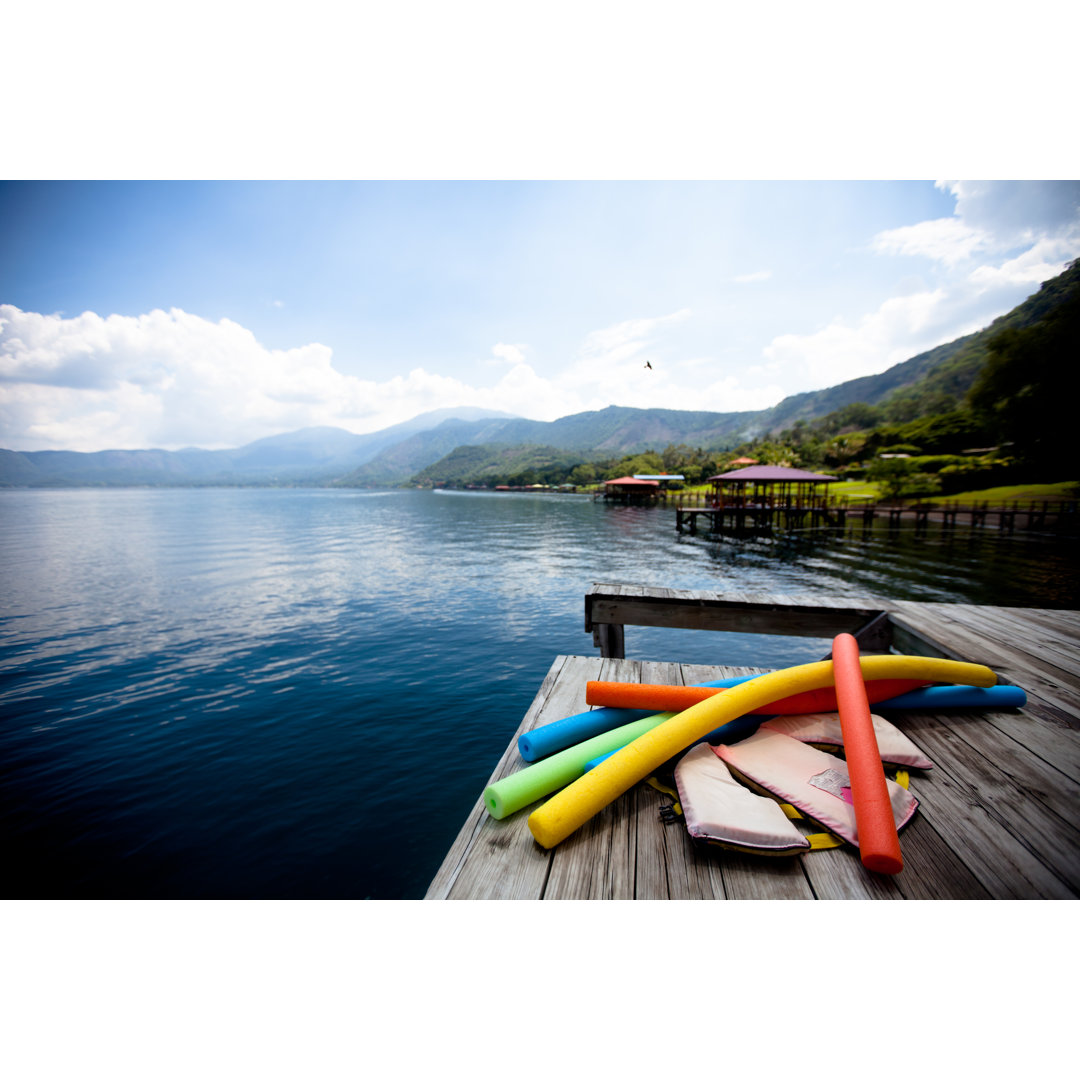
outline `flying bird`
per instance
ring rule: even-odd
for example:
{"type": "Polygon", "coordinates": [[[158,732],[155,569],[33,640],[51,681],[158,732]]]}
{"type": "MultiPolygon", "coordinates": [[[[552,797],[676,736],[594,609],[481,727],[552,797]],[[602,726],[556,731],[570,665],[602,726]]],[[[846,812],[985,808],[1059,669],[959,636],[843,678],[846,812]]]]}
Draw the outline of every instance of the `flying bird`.
{"type": "Polygon", "coordinates": [[[652,367],[650,362],[646,361],[644,367],[652,371],[652,367]]]}

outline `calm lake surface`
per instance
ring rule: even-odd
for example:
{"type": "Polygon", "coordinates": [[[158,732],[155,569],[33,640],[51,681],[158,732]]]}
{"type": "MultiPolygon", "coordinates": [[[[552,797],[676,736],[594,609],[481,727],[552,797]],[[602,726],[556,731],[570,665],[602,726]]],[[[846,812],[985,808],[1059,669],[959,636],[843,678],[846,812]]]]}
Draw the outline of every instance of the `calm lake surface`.
{"type": "MultiPolygon", "coordinates": [[[[0,823],[10,897],[195,898],[421,898],[557,653],[596,655],[583,626],[583,593],[595,581],[785,593],[825,593],[1065,608],[1080,607],[1075,540],[961,528],[952,536],[850,526],[847,534],[748,543],[676,536],[671,510],[604,506],[587,497],[394,491],[142,490],[3,491],[0,496],[0,823]]],[[[829,641],[628,628],[628,657],[781,667],[822,658],[829,641]]]]}

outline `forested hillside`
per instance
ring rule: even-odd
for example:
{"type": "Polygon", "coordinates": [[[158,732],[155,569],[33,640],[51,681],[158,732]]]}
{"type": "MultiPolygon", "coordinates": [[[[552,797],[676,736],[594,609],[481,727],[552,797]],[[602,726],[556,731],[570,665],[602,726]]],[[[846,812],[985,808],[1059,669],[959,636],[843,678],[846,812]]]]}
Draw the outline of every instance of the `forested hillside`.
{"type": "Polygon", "coordinates": [[[602,443],[573,463],[563,454],[535,446],[463,447],[413,476],[416,484],[586,484],[637,471],[679,473],[695,484],[740,456],[850,476],[878,476],[913,494],[929,494],[994,483],[1068,480],[1078,473],[1067,444],[1070,429],[1072,370],[1080,356],[1080,264],[1079,260],[1018,307],[979,332],[924,353],[881,374],[817,392],[792,396],[765,413],[743,414],[731,432],[752,427],[763,434],[742,439],[730,434],[695,443],[657,439],[648,448],[634,445],[624,454],[602,454],[602,443]]]}

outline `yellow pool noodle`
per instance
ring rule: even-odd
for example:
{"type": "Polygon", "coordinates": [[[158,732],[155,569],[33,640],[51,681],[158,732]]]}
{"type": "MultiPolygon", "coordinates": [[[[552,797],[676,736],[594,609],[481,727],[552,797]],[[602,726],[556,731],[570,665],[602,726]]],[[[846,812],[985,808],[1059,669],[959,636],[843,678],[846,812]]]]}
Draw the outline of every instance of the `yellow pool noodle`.
{"type": "MultiPolygon", "coordinates": [[[[834,685],[832,660],[826,660],[761,675],[686,709],[633,741],[551,798],[529,816],[528,825],[537,842],[545,848],[553,848],[636,783],[648,776],[666,761],[717,728],[761,706],[796,693],[834,685]]],[[[942,659],[912,656],[871,656],[859,658],[864,679],[906,678],[984,687],[996,684],[996,673],[982,665],[942,659]]]]}

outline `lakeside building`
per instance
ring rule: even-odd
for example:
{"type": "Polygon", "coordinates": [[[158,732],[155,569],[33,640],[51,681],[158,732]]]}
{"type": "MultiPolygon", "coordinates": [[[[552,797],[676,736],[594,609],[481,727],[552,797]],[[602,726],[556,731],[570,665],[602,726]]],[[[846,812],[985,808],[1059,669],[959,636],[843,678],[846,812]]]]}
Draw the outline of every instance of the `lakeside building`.
{"type": "Polygon", "coordinates": [[[718,509],[744,510],[825,511],[828,499],[828,484],[838,481],[837,477],[781,466],[754,465],[709,477],[707,482],[713,486],[713,508],[718,509]]]}
{"type": "Polygon", "coordinates": [[[604,499],[618,501],[626,503],[641,503],[654,502],[659,498],[661,489],[659,481],[654,479],[641,479],[629,475],[606,481],[604,485],[604,499]]]}

